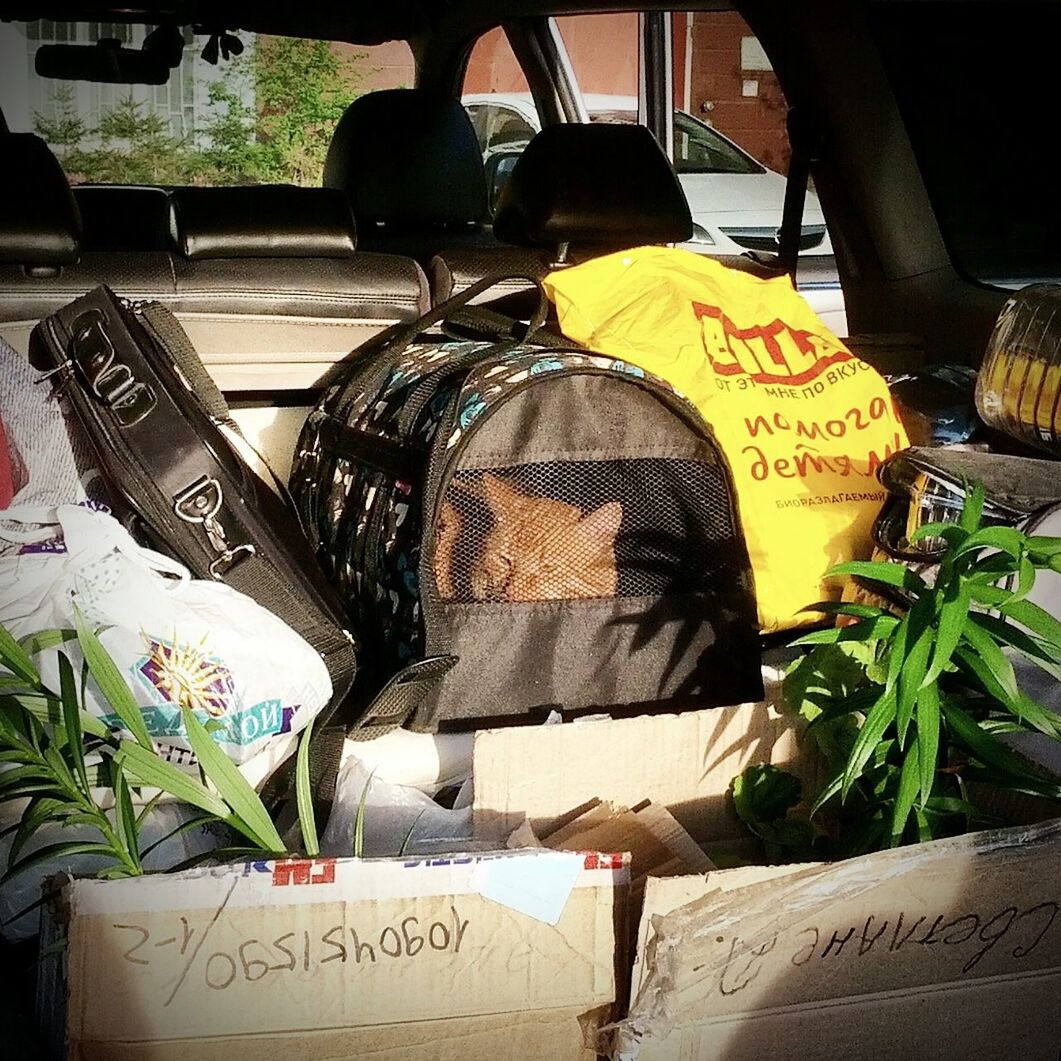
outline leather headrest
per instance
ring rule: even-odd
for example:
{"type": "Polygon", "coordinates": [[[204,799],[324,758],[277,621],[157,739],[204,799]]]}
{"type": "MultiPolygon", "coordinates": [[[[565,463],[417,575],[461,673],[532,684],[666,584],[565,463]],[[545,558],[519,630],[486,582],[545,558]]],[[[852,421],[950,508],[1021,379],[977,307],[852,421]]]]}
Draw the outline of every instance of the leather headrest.
{"type": "Polygon", "coordinates": [[[359,225],[382,224],[401,226],[469,225],[486,219],[486,185],[481,154],[473,126],[459,101],[422,89],[396,89],[370,93],[353,100],[337,125],[325,161],[323,185],[343,190],[348,196],[359,225]]]}
{"type": "Polygon", "coordinates": [[[0,139],[0,263],[17,264],[32,267],[55,267],[77,262],[80,253],[81,225],[80,215],[61,165],[42,139],[33,134],[1,133],[0,139]]]}
{"type": "Polygon", "coordinates": [[[683,242],[692,235],[692,221],[686,197],[666,157],[651,133],[644,126],[609,124],[566,124],[546,127],[532,139],[517,162],[501,196],[493,226],[497,239],[521,246],[556,246],[561,243],[606,245],[615,248],[651,243],[683,242]]]}
{"type": "Polygon", "coordinates": [[[178,252],[189,260],[204,259],[282,257],[348,258],[355,254],[356,230],[350,208],[344,196],[332,189],[274,185],[175,189],[170,194],[170,233],[178,252]]]}
{"type": "Polygon", "coordinates": [[[73,187],[73,194],[81,215],[83,229],[82,246],[87,251],[166,251],[170,250],[169,197],[167,191],[160,187],[98,184],[86,184],[73,187]]]}

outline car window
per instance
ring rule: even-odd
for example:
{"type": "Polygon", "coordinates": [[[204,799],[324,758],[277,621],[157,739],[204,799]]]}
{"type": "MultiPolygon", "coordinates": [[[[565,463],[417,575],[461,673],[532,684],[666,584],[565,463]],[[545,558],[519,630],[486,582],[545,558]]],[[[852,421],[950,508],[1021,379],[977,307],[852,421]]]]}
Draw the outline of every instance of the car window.
{"type": "Polygon", "coordinates": [[[465,106],[472,120],[480,146],[485,158],[494,151],[500,149],[509,150],[525,145],[537,130],[536,125],[531,124],[527,117],[513,106],[496,103],[466,103],[465,106]]]}
{"type": "Polygon", "coordinates": [[[123,85],[51,79],[37,75],[34,68],[37,51],[47,44],[92,44],[109,39],[138,50],[152,27],[108,22],[67,22],[42,19],[26,23],[0,23],[0,55],[23,59],[0,64],[0,105],[11,130],[41,134],[63,164],[71,182],[142,183],[172,185],[199,184],[284,183],[319,185],[331,130],[352,98],[368,90],[413,85],[413,55],[404,41],[369,47],[240,32],[229,57],[210,52],[211,37],[185,28],[182,58],[164,85],[123,85]]]}
{"type": "Polygon", "coordinates": [[[957,267],[972,278],[1008,286],[1034,279],[1061,279],[1061,204],[1052,136],[1042,127],[1042,115],[1059,102],[1055,52],[1061,35],[1061,8],[1057,4],[1004,0],[960,4],[942,0],[934,3],[876,3],[871,9],[871,25],[950,253],[957,267]]]}

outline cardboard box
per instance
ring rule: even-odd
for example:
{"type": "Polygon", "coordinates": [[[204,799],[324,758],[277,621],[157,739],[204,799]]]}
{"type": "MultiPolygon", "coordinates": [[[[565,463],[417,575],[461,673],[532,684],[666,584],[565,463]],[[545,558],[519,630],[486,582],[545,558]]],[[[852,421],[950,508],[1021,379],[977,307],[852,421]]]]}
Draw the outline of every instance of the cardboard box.
{"type": "MultiPolygon", "coordinates": [[[[776,1056],[812,1061],[889,1058],[1059,1061],[1061,1031],[1061,820],[910,846],[833,864],[731,869],[645,881],[643,912],[633,959],[630,1010],[606,1046],[614,1061],[755,1061],[776,1056]]],[[[475,822],[488,836],[526,818],[542,834],[592,798],[629,805],[646,798],[665,805],[697,840],[708,845],[742,833],[725,797],[732,778],[752,762],[770,761],[802,776],[812,791],[819,783],[812,748],[800,745],[790,723],[768,703],[684,714],[481,733],[475,742],[475,822]]]]}
{"type": "Polygon", "coordinates": [[[819,766],[810,746],[800,744],[790,722],[770,701],[674,714],[481,731],[475,735],[473,750],[473,835],[501,842],[527,818],[536,835],[545,837],[571,810],[596,798],[630,807],[646,800],[665,806],[697,842],[729,840],[746,836],[733,812],[726,793],[733,778],[753,763],[772,763],[792,769],[813,786],[819,766]]]}
{"type": "Polygon", "coordinates": [[[865,856],[837,864],[739,869],[656,882],[646,891],[632,1004],[615,1040],[613,1057],[622,1061],[752,1060],[773,1052],[816,1061],[887,1057],[1057,1061],[1061,1041],[1061,820],[1038,825],[979,833],[865,856]]]}
{"type": "Polygon", "coordinates": [[[587,1058],[583,1030],[606,1019],[626,974],[617,973],[628,866],[626,857],[533,850],[418,860],[288,860],[115,881],[81,880],[68,883],[49,915],[67,934],[66,990],[54,983],[43,1004],[65,1005],[65,1020],[49,1019],[67,1032],[67,1056],[80,1059],[279,1058],[293,1049],[319,1058],[438,1059],[509,1057],[514,1046],[524,1058],[587,1058]]]}

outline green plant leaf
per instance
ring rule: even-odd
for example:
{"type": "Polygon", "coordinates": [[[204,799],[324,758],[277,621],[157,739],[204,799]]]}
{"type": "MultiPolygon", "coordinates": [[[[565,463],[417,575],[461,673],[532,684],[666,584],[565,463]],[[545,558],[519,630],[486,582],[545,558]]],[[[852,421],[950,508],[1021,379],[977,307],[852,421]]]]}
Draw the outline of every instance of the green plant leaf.
{"type": "Polygon", "coordinates": [[[222,821],[218,817],[203,811],[186,819],[144,848],[140,853],[141,862],[145,859],[155,850],[172,839],[207,824],[222,821]]]}
{"type": "Polygon", "coordinates": [[[7,870],[0,879],[0,884],[5,883],[20,873],[35,866],[52,860],[63,859],[78,854],[94,854],[106,856],[120,862],[120,856],[107,843],[79,841],[68,841],[47,845],[35,851],[9,866],[7,870]]]}
{"type": "Polygon", "coordinates": [[[118,669],[95,633],[86,622],[81,612],[75,604],[74,614],[78,640],[90,671],[104,697],[140,746],[153,753],[153,744],[144,722],[141,710],[118,669]]]}
{"type": "Polygon", "coordinates": [[[375,769],[374,767],[368,777],[362,791],[354,822],[353,857],[360,859],[363,857],[364,843],[364,825],[368,793],[374,777],[375,769]]]}
{"type": "Polygon", "coordinates": [[[52,629],[34,633],[22,638],[19,643],[30,656],[40,652],[57,648],[69,641],[76,639],[76,631],[72,629],[52,629]]]}
{"type": "Polygon", "coordinates": [[[790,808],[798,805],[801,794],[801,783],[797,777],[770,764],[756,764],[747,768],[731,782],[731,792],[735,810],[746,826],[753,832],[760,836],[762,826],[784,818],[790,808]]]}
{"type": "Polygon", "coordinates": [[[25,650],[12,636],[5,626],[0,623],[0,662],[10,670],[13,674],[29,683],[33,687],[40,686],[40,676],[33,662],[25,650]]]}
{"type": "Polygon", "coordinates": [[[1018,623],[1039,637],[1061,655],[1061,622],[1038,605],[1028,600],[1009,600],[1001,604],[999,609],[1002,614],[1018,623]]]}
{"type": "Polygon", "coordinates": [[[128,783],[121,763],[111,759],[112,775],[112,786],[114,793],[116,822],[118,827],[117,836],[123,843],[128,860],[136,870],[140,870],[139,842],[135,811],[133,807],[128,783]]]}
{"type": "MultiPolygon", "coordinates": [[[[908,623],[906,634],[907,649],[897,668],[895,687],[897,706],[897,736],[900,749],[905,748],[907,730],[912,719],[917,696],[926,675],[935,632],[931,624],[933,610],[932,599],[927,596],[916,602],[908,614],[908,623]]],[[[898,636],[893,646],[893,652],[897,652],[898,636]]]]}
{"type": "Polygon", "coordinates": [[[986,493],[983,482],[976,481],[971,485],[965,484],[966,492],[958,522],[959,527],[971,534],[979,529],[981,523],[986,493]]]}
{"type": "Polygon", "coordinates": [[[304,849],[307,856],[313,858],[319,854],[319,844],[317,832],[310,772],[310,747],[312,739],[313,723],[311,719],[299,740],[296,762],[296,798],[304,849]]]}
{"type": "Polygon", "coordinates": [[[1031,786],[1036,793],[1056,799],[1061,798],[1061,785],[1033,767],[1027,760],[1017,754],[992,735],[982,730],[972,718],[950,697],[944,697],[941,704],[943,715],[953,738],[983,764],[1031,786]]]}
{"type": "Polygon", "coordinates": [[[49,821],[62,821],[62,812],[69,808],[69,804],[63,800],[47,796],[37,796],[29,800],[15,828],[15,834],[6,858],[9,866],[16,862],[25,844],[43,824],[49,821]]]}
{"type": "Polygon", "coordinates": [[[162,790],[179,799],[223,819],[230,815],[229,807],[216,795],[196,780],[135,743],[123,740],[114,755],[115,760],[120,762],[129,775],[144,785],[162,790]]]}
{"type": "Polygon", "coordinates": [[[844,771],[842,791],[842,798],[846,800],[851,788],[861,774],[864,766],[889,725],[896,720],[896,702],[894,694],[883,691],[877,701],[869,711],[857,737],[844,771]]]}
{"type": "Polygon", "coordinates": [[[806,634],[791,643],[795,646],[833,644],[848,642],[863,642],[880,640],[890,635],[896,628],[900,620],[891,615],[883,614],[873,618],[861,620],[857,623],[841,627],[835,627],[806,634]]]}
{"type": "Polygon", "coordinates": [[[982,528],[969,535],[966,539],[955,551],[955,558],[960,557],[979,549],[987,548],[1005,553],[1014,559],[1019,560],[1023,554],[1024,546],[1024,535],[1014,527],[991,526],[982,528]]]}
{"type": "Polygon", "coordinates": [[[858,602],[838,601],[820,601],[801,609],[802,612],[818,612],[829,615],[842,615],[870,619],[883,615],[892,614],[883,608],[858,602]]]}
{"type": "Polygon", "coordinates": [[[213,849],[199,853],[184,860],[168,869],[166,873],[177,873],[194,868],[206,862],[216,862],[220,864],[228,864],[261,859],[263,852],[259,847],[243,846],[233,846],[213,849]]]}
{"type": "Polygon", "coordinates": [[[969,588],[961,577],[955,577],[945,588],[942,595],[937,624],[937,631],[931,664],[923,680],[926,685],[936,681],[949,665],[954,652],[959,643],[969,612],[971,598],[969,588]]]}
{"type": "Polygon", "coordinates": [[[974,613],[971,617],[971,621],[997,642],[1011,647],[1039,666],[1057,680],[1061,681],[1061,652],[1053,648],[1049,643],[1036,638],[1017,626],[993,615],[984,613],[974,613]]]}
{"type": "Polygon", "coordinates": [[[959,659],[970,667],[983,684],[986,691],[1008,706],[1017,698],[1018,691],[1015,673],[1012,664],[989,633],[973,621],[965,625],[962,637],[967,644],[960,645],[956,652],[959,659]]]}
{"type": "Polygon", "coordinates": [[[891,818],[889,846],[897,846],[901,841],[907,822],[920,790],[919,777],[918,748],[912,745],[906,752],[903,760],[891,818]]]}
{"type": "Polygon", "coordinates": [[[233,826],[261,847],[263,851],[278,854],[284,852],[284,844],[261,799],[225,752],[221,750],[189,708],[181,707],[181,713],[188,739],[201,767],[235,815],[233,826]]]}
{"type": "Polygon", "coordinates": [[[922,525],[909,535],[908,540],[910,545],[927,538],[940,538],[950,547],[958,547],[968,536],[969,532],[957,524],[948,522],[937,522],[922,525]]]}
{"type": "Polygon", "coordinates": [[[919,692],[917,702],[917,748],[919,771],[920,805],[923,809],[932,790],[937,764],[940,734],[940,700],[938,688],[935,684],[926,684],[919,692]]]}
{"type": "Polygon", "coordinates": [[[842,575],[849,575],[898,588],[902,588],[916,594],[924,593],[928,588],[922,577],[903,564],[873,561],[850,561],[834,566],[826,572],[826,577],[834,577],[842,575]]]}
{"type": "Polygon", "coordinates": [[[84,794],[89,797],[90,787],[85,764],[83,734],[80,723],[80,710],[74,673],[69,660],[65,654],[60,652],[58,658],[60,681],[61,699],[67,743],[77,776],[84,794]]]}
{"type": "Polygon", "coordinates": [[[164,790],[159,789],[155,794],[139,811],[136,818],[136,827],[139,832],[150,815],[167,794],[164,790]]]}

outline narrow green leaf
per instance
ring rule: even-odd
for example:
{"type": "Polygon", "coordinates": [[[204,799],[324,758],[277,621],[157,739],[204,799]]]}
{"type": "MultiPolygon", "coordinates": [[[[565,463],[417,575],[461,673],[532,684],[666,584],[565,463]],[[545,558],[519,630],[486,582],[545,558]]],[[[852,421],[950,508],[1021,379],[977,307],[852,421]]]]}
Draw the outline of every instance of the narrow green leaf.
{"type": "Polygon", "coordinates": [[[406,854],[416,828],[422,818],[426,812],[427,808],[421,810],[413,821],[404,837],[397,853],[398,858],[403,858],[406,854]]]}
{"type": "Polygon", "coordinates": [[[196,780],[142,747],[129,741],[122,741],[113,758],[120,762],[129,775],[144,785],[162,790],[183,801],[221,818],[228,817],[229,809],[221,799],[196,780]]]}
{"type": "Polygon", "coordinates": [[[940,732],[940,697],[936,684],[926,684],[919,692],[917,700],[917,748],[919,767],[920,805],[923,809],[932,790],[937,766],[940,732]]]}
{"type": "Polygon", "coordinates": [[[70,806],[65,801],[47,796],[39,796],[30,799],[17,824],[10,848],[7,854],[7,866],[13,865],[17,860],[25,844],[46,821],[60,820],[60,812],[70,806]]]}
{"type": "Polygon", "coordinates": [[[1061,650],[1056,650],[1048,643],[1032,636],[1023,629],[993,615],[982,613],[974,613],[971,617],[971,621],[997,642],[1011,647],[1039,666],[1057,680],[1061,681],[1061,650]]]}
{"type": "Polygon", "coordinates": [[[136,820],[136,826],[138,834],[141,831],[147,819],[167,794],[165,791],[160,789],[141,809],[137,815],[136,820]]]}
{"type": "Polygon", "coordinates": [[[941,538],[949,546],[953,548],[963,543],[970,533],[955,523],[941,522],[922,525],[909,535],[908,542],[912,544],[927,538],[941,538]]]}
{"type": "Polygon", "coordinates": [[[5,883],[20,873],[42,863],[62,860],[78,854],[94,854],[108,857],[120,862],[120,856],[107,844],[98,842],[68,841],[44,846],[11,865],[0,879],[0,884],[5,883]]]}
{"type": "Polygon", "coordinates": [[[1027,600],[1010,600],[1000,605],[999,609],[1003,615],[1015,621],[1045,641],[1053,649],[1061,655],[1061,622],[1037,604],[1027,600]]]}
{"type": "Polygon", "coordinates": [[[153,744],[144,722],[141,710],[120,672],[94,632],[87,623],[75,604],[74,613],[78,640],[90,671],[105,698],[140,746],[153,753],[153,744]]]}
{"type": "Polygon", "coordinates": [[[854,744],[844,771],[842,790],[842,796],[845,800],[853,785],[861,774],[864,766],[889,725],[896,719],[896,703],[894,694],[883,692],[876,703],[868,713],[854,744]]]}
{"type": "Polygon", "coordinates": [[[955,551],[955,556],[959,557],[980,549],[987,548],[1005,553],[1015,559],[1020,560],[1024,546],[1024,537],[1021,532],[1012,527],[993,526],[982,528],[971,534],[955,551]]]}
{"type": "Polygon", "coordinates": [[[902,588],[914,593],[923,593],[929,588],[921,577],[903,564],[869,561],[850,561],[834,566],[826,573],[826,577],[833,577],[841,575],[849,575],[877,582],[898,588],[902,588]]]}
{"type": "Polygon", "coordinates": [[[310,774],[310,747],[312,739],[313,721],[312,718],[299,739],[296,763],[296,793],[298,814],[304,849],[307,856],[316,857],[319,853],[319,844],[317,832],[310,774]]]}
{"type": "Polygon", "coordinates": [[[905,754],[900,773],[898,786],[892,812],[890,831],[890,846],[897,846],[901,841],[907,822],[920,790],[918,760],[918,748],[912,745],[905,754]]]}
{"type": "Polygon", "coordinates": [[[796,646],[807,645],[834,644],[848,642],[863,642],[880,640],[890,635],[900,621],[895,616],[883,614],[872,618],[864,619],[854,624],[813,632],[795,640],[791,643],[796,646]]]}
{"type": "Polygon", "coordinates": [[[69,641],[76,639],[76,631],[71,629],[52,629],[34,633],[20,639],[20,645],[30,655],[34,655],[40,652],[57,648],[69,641]]]}
{"type": "Polygon", "coordinates": [[[977,481],[970,486],[966,483],[966,493],[958,523],[961,528],[971,534],[977,530],[980,526],[986,494],[985,488],[982,482],[977,481]]]}
{"type": "Polygon", "coordinates": [[[880,607],[856,602],[840,601],[819,601],[800,610],[804,612],[818,612],[826,614],[835,614],[870,619],[891,613],[880,607]]]}
{"type": "Polygon", "coordinates": [[[815,816],[822,807],[832,798],[836,795],[841,792],[845,773],[841,770],[836,773],[822,789],[814,801],[809,813],[811,817],[815,816]]]}
{"type": "Polygon", "coordinates": [[[60,680],[61,702],[68,745],[78,779],[80,780],[83,793],[88,797],[90,790],[84,758],[83,733],[80,723],[80,711],[73,669],[66,655],[60,651],[58,658],[60,680]]]}
{"type": "Polygon", "coordinates": [[[906,657],[908,644],[910,640],[910,629],[911,621],[910,612],[907,612],[897,627],[894,636],[888,649],[887,662],[886,690],[890,693],[894,692],[900,672],[906,657]]]}
{"type": "Polygon", "coordinates": [[[166,872],[171,873],[178,873],[199,866],[206,862],[215,862],[219,864],[237,863],[249,860],[260,860],[263,853],[259,846],[253,847],[233,847],[215,848],[192,856],[169,868],[166,872]]]}
{"type": "Polygon", "coordinates": [[[1012,664],[989,633],[974,621],[967,624],[962,635],[964,640],[973,651],[969,651],[963,644],[958,651],[963,661],[972,665],[975,673],[983,682],[985,670],[990,677],[985,683],[986,691],[1007,705],[1017,698],[1018,691],[1015,673],[1012,664]]]}
{"type": "Polygon", "coordinates": [[[31,686],[36,687],[40,685],[40,675],[28,654],[2,623],[0,623],[0,662],[18,677],[28,682],[31,686]]]}
{"type": "Polygon", "coordinates": [[[897,735],[900,749],[905,748],[907,730],[912,719],[917,695],[925,678],[932,649],[934,633],[931,623],[933,609],[931,599],[927,597],[915,603],[909,614],[909,625],[907,633],[909,647],[898,669],[895,687],[897,703],[897,735]]]}
{"type": "Polygon", "coordinates": [[[123,844],[129,861],[137,870],[141,869],[138,833],[136,825],[136,815],[132,804],[128,782],[121,763],[112,759],[112,785],[114,793],[117,834],[123,844]]]}
{"type": "Polygon", "coordinates": [[[969,588],[960,577],[956,577],[944,588],[937,624],[937,631],[931,664],[923,680],[926,685],[932,683],[946,670],[959,643],[969,612],[971,598],[969,588]]]}
{"type": "Polygon", "coordinates": [[[1044,774],[993,736],[983,731],[971,717],[963,711],[952,697],[944,697],[941,704],[943,715],[953,738],[983,764],[1020,781],[1038,794],[1057,799],[1061,798],[1061,785],[1044,774]]]}
{"type": "Polygon", "coordinates": [[[217,822],[221,820],[214,815],[205,812],[189,817],[144,848],[140,853],[141,861],[145,859],[155,850],[169,841],[185,833],[210,823],[217,822]]]}
{"type": "Polygon", "coordinates": [[[363,857],[364,843],[364,826],[368,793],[375,773],[374,767],[367,779],[360,797],[359,803],[355,817],[353,847],[353,857],[359,859],[363,857]]]}
{"type": "Polygon", "coordinates": [[[189,708],[182,707],[181,714],[189,742],[201,766],[218,792],[235,814],[234,826],[266,852],[281,853],[285,848],[273,822],[260,798],[229,757],[221,750],[189,708]]]}
{"type": "Polygon", "coordinates": [[[1030,553],[1045,559],[1061,554],[1061,537],[1055,537],[1031,535],[1026,538],[1026,547],[1030,553]]]}

